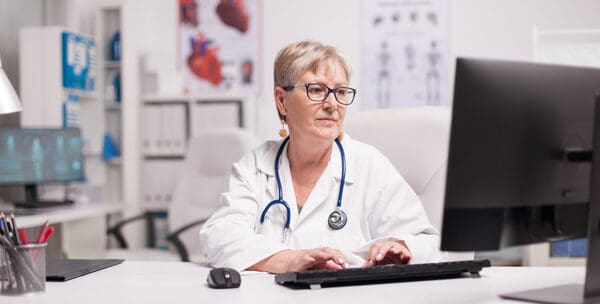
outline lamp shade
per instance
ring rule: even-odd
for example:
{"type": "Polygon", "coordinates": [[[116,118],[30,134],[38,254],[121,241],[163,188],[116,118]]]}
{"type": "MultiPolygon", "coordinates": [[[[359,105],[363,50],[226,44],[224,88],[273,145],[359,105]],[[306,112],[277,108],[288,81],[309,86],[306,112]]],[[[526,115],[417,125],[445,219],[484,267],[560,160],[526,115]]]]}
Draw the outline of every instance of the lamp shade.
{"type": "Polygon", "coordinates": [[[2,67],[1,58],[0,61],[0,114],[5,114],[22,111],[22,107],[19,98],[11,84],[2,67]]]}

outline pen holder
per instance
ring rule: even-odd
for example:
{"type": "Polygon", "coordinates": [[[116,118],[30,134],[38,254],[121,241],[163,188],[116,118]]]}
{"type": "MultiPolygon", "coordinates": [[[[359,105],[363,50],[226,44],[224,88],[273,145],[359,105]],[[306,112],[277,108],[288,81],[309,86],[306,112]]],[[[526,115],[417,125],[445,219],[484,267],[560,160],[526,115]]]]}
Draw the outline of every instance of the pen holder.
{"type": "Polygon", "coordinates": [[[0,246],[0,294],[5,295],[21,295],[33,293],[45,292],[46,262],[45,252],[47,243],[36,244],[13,246],[0,246]]]}

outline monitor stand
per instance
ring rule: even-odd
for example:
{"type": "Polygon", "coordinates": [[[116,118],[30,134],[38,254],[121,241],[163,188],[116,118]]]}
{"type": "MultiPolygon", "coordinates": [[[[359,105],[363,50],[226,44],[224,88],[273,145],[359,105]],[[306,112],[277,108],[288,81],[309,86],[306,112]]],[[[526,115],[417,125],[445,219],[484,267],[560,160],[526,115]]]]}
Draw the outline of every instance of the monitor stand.
{"type": "Polygon", "coordinates": [[[587,256],[585,281],[583,285],[573,284],[519,292],[501,295],[502,298],[507,299],[539,303],[596,303],[600,302],[600,95],[596,95],[593,139],[593,148],[591,161],[592,165],[591,177],[589,191],[590,197],[589,206],[587,242],[587,256]]]}
{"type": "Polygon", "coordinates": [[[17,202],[13,204],[17,208],[33,209],[36,208],[48,208],[52,207],[72,205],[74,202],[71,200],[46,200],[40,201],[38,195],[37,188],[35,184],[25,184],[25,202],[17,202]]]}

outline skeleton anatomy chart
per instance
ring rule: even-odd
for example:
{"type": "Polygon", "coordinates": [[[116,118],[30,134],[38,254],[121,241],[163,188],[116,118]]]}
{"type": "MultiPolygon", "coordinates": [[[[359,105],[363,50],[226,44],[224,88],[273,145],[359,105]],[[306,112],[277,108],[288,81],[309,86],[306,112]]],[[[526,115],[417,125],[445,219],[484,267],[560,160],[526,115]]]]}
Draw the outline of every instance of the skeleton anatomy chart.
{"type": "Polygon", "coordinates": [[[381,108],[415,105],[437,105],[450,103],[447,91],[449,54],[448,49],[448,0],[378,0],[376,1],[363,1],[363,17],[362,75],[361,98],[362,109],[381,108]]]}

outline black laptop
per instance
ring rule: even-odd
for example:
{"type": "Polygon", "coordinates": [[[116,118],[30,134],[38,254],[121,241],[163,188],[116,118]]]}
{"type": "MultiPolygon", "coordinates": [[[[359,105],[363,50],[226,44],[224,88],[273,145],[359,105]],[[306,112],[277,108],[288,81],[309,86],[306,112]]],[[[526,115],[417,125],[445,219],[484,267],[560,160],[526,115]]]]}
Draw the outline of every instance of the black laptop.
{"type": "Polygon", "coordinates": [[[48,260],[46,263],[46,281],[65,281],[91,273],[96,271],[122,263],[123,259],[61,259],[59,260],[48,260]]]}

